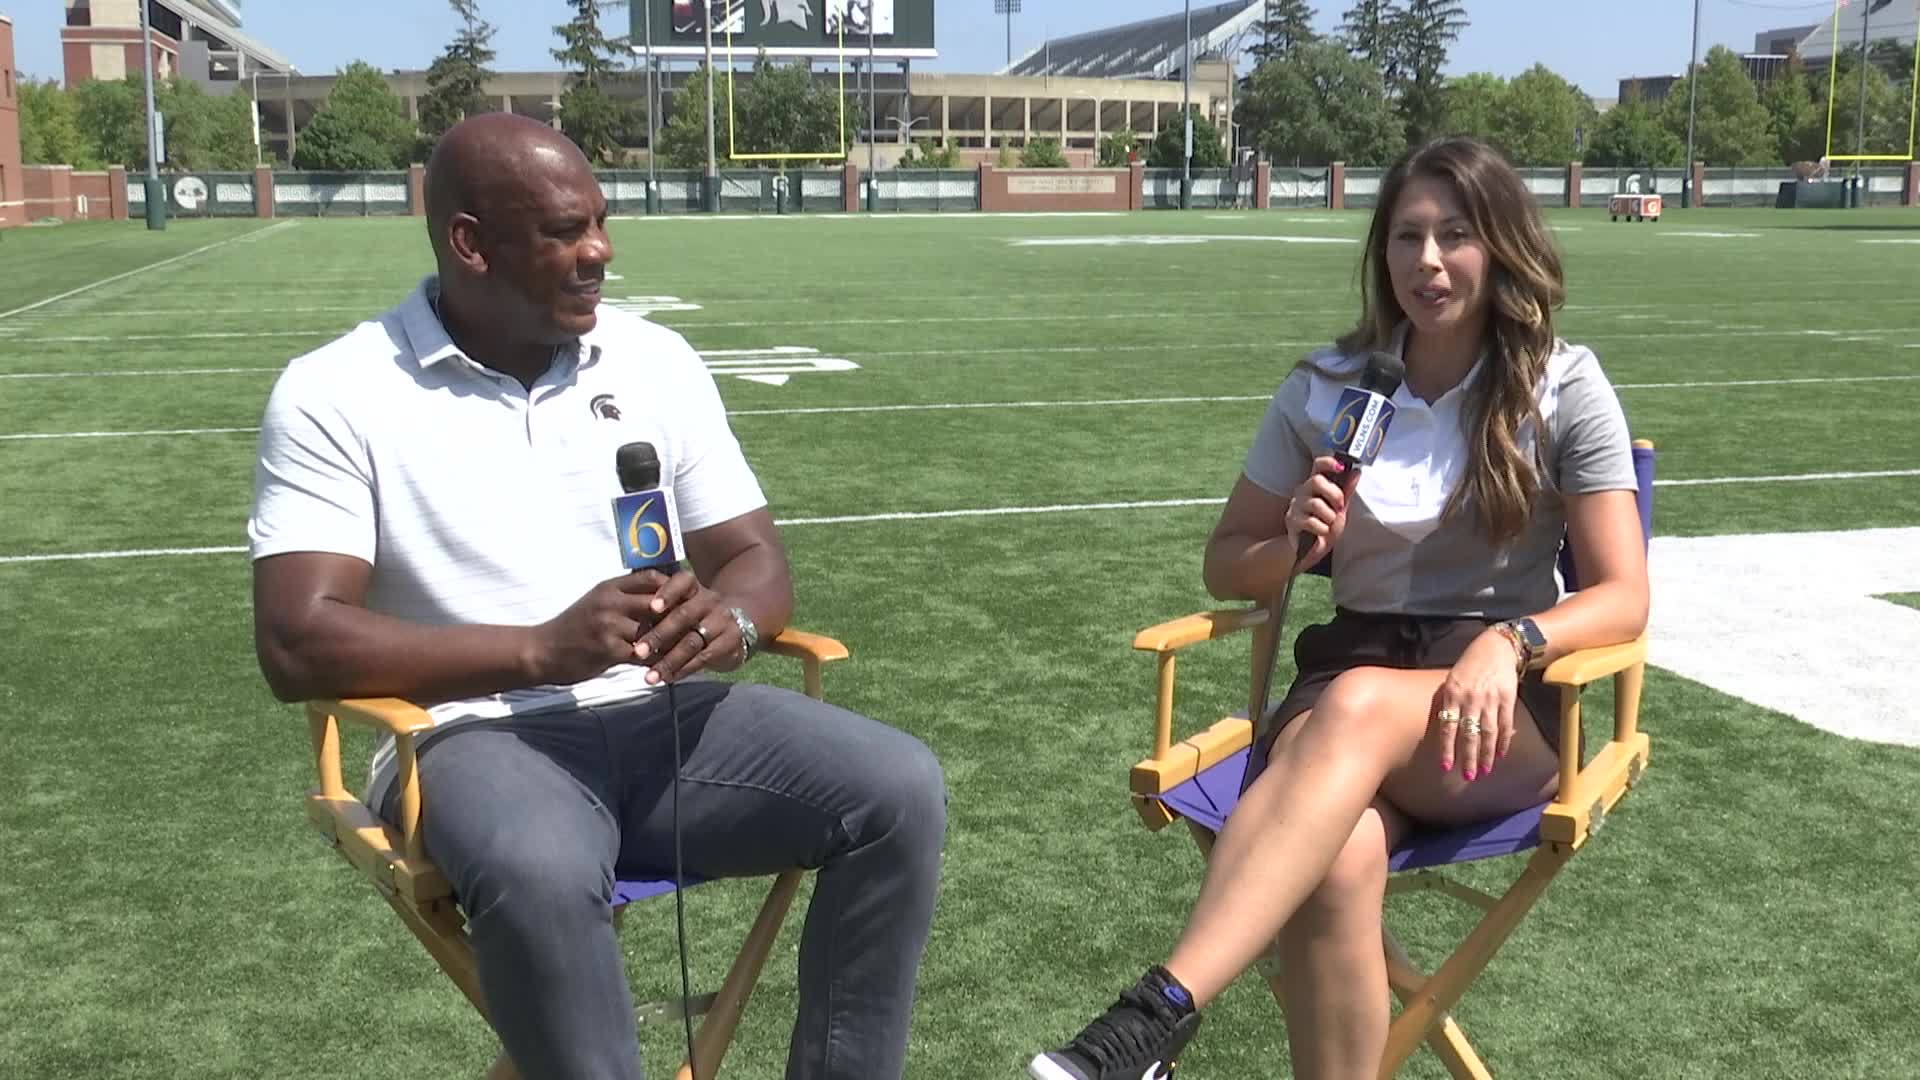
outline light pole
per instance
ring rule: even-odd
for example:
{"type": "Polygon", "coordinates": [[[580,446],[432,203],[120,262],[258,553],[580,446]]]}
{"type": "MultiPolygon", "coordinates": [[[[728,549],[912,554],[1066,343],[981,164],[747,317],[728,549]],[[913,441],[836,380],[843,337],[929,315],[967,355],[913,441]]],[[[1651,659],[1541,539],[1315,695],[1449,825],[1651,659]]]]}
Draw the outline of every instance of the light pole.
{"type": "Polygon", "coordinates": [[[643,0],[644,35],[646,50],[646,73],[648,161],[648,178],[645,203],[647,214],[652,215],[659,213],[659,203],[657,169],[657,135],[656,116],[658,101],[656,74],[656,61],[653,48],[651,6],[652,0],[643,0]]]}
{"type": "Polygon", "coordinates": [[[716,149],[712,25],[712,12],[713,0],[703,0],[706,79],[706,170],[703,179],[702,207],[709,213],[718,212],[720,205],[716,149]]]}
{"type": "Polygon", "coordinates": [[[868,159],[866,191],[867,195],[867,212],[872,213],[877,204],[877,173],[875,144],[877,136],[877,65],[875,53],[875,14],[873,0],[865,0],[866,5],[867,41],[867,72],[869,113],[867,129],[868,159]]]}
{"type": "Polygon", "coordinates": [[[994,10],[996,14],[1006,15],[1006,63],[1010,70],[1012,63],[1012,53],[1011,36],[1012,16],[1021,12],[1022,8],[1022,0],[994,0],[994,10]]]}
{"type": "Polygon", "coordinates": [[[144,186],[146,220],[149,230],[164,230],[166,221],[166,209],[164,187],[158,177],[157,168],[159,149],[159,135],[156,116],[153,82],[153,40],[150,16],[150,0],[140,0],[140,14],[142,34],[143,62],[148,168],[144,186]]]}
{"type": "Polygon", "coordinates": [[[1182,50],[1183,60],[1183,144],[1182,173],[1179,206],[1184,210],[1190,208],[1192,187],[1191,166],[1193,154],[1193,133],[1191,101],[1192,32],[1191,0],[1185,0],[1185,30],[1182,50]]]}
{"type": "MultiPolygon", "coordinates": [[[[1864,128],[1869,62],[1869,27],[1871,14],[1880,8],[1887,6],[1892,0],[1867,0],[1862,6],[1862,17],[1859,96],[1857,117],[1856,158],[1864,156],[1864,128]]],[[[1855,188],[1854,197],[1856,206],[1865,204],[1862,189],[1864,183],[1860,161],[1855,162],[1855,188]]],[[[1837,53],[1837,25],[1835,31],[1835,45],[1837,53]]]]}
{"type": "Polygon", "coordinates": [[[1682,193],[1682,209],[1690,208],[1695,193],[1692,188],[1695,127],[1698,81],[1698,55],[1701,12],[1700,0],[1695,0],[1692,37],[1688,75],[1689,90],[1687,146],[1683,168],[1682,193]]]}

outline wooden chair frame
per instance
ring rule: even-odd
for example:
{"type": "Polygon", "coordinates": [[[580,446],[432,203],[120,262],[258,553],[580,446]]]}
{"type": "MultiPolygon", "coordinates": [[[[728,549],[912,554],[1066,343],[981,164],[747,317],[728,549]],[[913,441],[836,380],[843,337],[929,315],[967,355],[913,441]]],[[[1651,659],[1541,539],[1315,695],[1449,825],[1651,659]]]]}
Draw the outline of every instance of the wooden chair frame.
{"type": "MultiPolygon", "coordinates": [[[[421,707],[397,698],[309,702],[305,707],[319,782],[305,797],[307,817],[323,838],[368,879],[483,1018],[487,1014],[464,921],[449,883],[424,850],[420,827],[422,808],[416,765],[416,740],[434,729],[433,721],[421,707]],[[340,757],[340,725],[349,724],[392,735],[395,740],[399,827],[389,826],[343,785],[340,757]]],[[[702,1017],[692,1052],[701,1080],[715,1077],[805,872],[796,868],[777,875],[718,991],[686,1001],[672,1000],[638,1007],[639,1020],[679,1019],[687,1013],[702,1017]]],[[[788,629],[764,647],[766,652],[800,660],[806,694],[822,699],[822,665],[849,657],[845,646],[831,638],[788,629]]],[[[514,1080],[519,1075],[503,1050],[486,1074],[489,1080],[514,1080]]],[[[676,1080],[693,1080],[693,1062],[682,1062],[676,1080]]],[[[616,926],[625,907],[614,908],[616,926]]]]}

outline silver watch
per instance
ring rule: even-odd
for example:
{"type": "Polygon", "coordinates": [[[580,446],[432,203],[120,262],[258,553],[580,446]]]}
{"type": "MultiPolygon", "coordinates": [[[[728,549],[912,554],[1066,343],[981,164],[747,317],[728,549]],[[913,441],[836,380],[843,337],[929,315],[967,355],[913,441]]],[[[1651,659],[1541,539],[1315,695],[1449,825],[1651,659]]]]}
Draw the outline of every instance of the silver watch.
{"type": "Polygon", "coordinates": [[[737,625],[742,641],[742,664],[751,659],[758,649],[759,641],[759,633],[755,625],[743,608],[736,606],[726,609],[737,625]]]}

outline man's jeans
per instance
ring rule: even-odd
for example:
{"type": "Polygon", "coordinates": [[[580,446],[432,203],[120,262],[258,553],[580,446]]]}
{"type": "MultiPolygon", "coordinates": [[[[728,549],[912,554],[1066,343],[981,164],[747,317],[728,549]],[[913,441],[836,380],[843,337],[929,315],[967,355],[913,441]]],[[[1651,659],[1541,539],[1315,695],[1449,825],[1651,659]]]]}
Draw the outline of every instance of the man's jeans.
{"type": "MultiPolygon", "coordinates": [[[[623,705],[468,724],[424,739],[419,756],[425,850],[448,877],[469,921],[482,990],[495,1026],[516,1067],[530,1080],[639,1080],[635,1021],[609,905],[615,878],[672,876],[673,734],[666,691],[623,705]]],[[[799,1006],[786,1073],[789,1080],[884,1080],[901,1076],[915,980],[935,902],[945,821],[944,778],[930,750],[909,735],[802,695],[768,687],[693,681],[676,685],[683,751],[680,813],[685,873],[698,878],[763,875],[797,867],[819,871],[799,950],[799,1006]]],[[[382,811],[391,820],[396,797],[390,794],[382,811]]]]}

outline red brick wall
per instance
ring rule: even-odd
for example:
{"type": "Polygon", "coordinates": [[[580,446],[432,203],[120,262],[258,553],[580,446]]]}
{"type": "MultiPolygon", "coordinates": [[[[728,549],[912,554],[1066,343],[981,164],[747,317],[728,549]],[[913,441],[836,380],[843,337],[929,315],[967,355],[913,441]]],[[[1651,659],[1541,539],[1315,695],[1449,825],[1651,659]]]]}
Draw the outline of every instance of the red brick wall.
{"type": "Polygon", "coordinates": [[[15,67],[12,23],[0,15],[0,226],[19,224],[26,220],[25,195],[25,183],[22,168],[17,97],[18,74],[15,67]]]}
{"type": "Polygon", "coordinates": [[[76,217],[82,220],[112,220],[116,218],[109,174],[105,172],[74,172],[71,177],[73,194],[76,198],[76,217]],[[80,213],[77,205],[80,198],[85,200],[86,208],[84,213],[80,213]]]}
{"type": "Polygon", "coordinates": [[[25,167],[25,192],[26,212],[29,220],[52,218],[71,220],[75,217],[72,184],[72,168],[65,165],[35,165],[25,167]]]}
{"type": "Polygon", "coordinates": [[[1081,170],[1061,169],[1001,169],[983,164],[980,168],[980,208],[984,211],[1123,211],[1135,208],[1137,183],[1134,169],[1081,170]]]}

